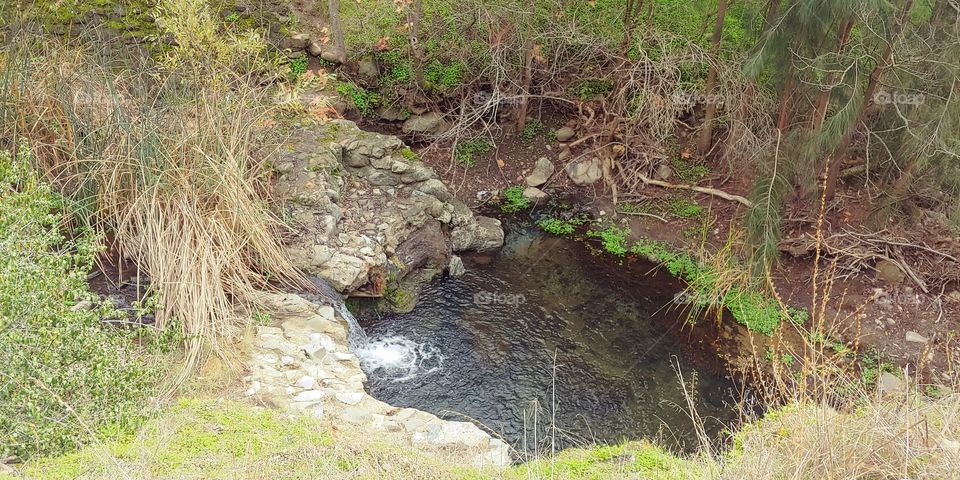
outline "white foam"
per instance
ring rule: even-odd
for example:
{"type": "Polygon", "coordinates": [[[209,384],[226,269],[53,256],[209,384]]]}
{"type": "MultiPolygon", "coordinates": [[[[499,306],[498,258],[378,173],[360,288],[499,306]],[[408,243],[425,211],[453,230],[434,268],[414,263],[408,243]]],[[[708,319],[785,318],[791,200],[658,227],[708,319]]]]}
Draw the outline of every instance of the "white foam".
{"type": "Polygon", "coordinates": [[[376,371],[376,376],[398,382],[406,381],[416,376],[428,374],[441,369],[443,358],[438,349],[428,344],[420,344],[401,336],[392,336],[379,339],[367,339],[365,344],[357,346],[354,350],[364,371],[372,375],[376,371]]]}

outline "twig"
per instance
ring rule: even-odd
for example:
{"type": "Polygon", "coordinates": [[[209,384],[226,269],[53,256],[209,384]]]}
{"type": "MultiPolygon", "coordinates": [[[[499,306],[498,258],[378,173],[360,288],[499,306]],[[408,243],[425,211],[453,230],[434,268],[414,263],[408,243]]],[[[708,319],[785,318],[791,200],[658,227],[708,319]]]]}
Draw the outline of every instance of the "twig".
{"type": "Polygon", "coordinates": [[[717,189],[706,187],[701,187],[693,185],[675,184],[649,178],[640,173],[636,173],[637,176],[644,184],[660,186],[666,188],[689,190],[714,196],[728,200],[738,202],[748,207],[752,207],[752,202],[741,196],[728,193],[717,189]]]}

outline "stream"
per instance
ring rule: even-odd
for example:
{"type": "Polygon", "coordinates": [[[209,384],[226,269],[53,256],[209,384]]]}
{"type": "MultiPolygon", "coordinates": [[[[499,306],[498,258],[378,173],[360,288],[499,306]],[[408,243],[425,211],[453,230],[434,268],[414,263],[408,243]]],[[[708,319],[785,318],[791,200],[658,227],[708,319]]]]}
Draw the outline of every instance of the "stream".
{"type": "Polygon", "coordinates": [[[467,271],[461,278],[440,277],[425,287],[414,311],[404,314],[381,314],[366,307],[357,316],[368,338],[356,351],[369,378],[366,390],[376,398],[399,407],[415,407],[448,419],[474,421],[522,451],[535,452],[596,442],[609,443],[641,438],[654,439],[679,450],[690,450],[699,446],[681,376],[698,415],[704,419],[706,434],[715,441],[724,427],[737,419],[731,400],[737,398],[735,384],[724,376],[717,359],[686,347],[689,331],[681,329],[686,316],[673,300],[681,287],[669,274],[653,271],[652,264],[625,261],[620,266],[612,258],[594,256],[583,242],[548,236],[531,227],[510,225],[505,246],[499,252],[463,256],[467,271]]]}

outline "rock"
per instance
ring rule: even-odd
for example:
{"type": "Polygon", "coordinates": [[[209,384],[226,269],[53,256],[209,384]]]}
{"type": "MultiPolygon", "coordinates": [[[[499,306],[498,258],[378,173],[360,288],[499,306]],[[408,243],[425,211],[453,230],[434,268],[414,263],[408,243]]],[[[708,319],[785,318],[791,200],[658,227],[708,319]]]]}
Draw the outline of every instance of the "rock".
{"type": "Polygon", "coordinates": [[[523,197],[531,200],[538,201],[547,199],[550,196],[536,187],[526,187],[522,193],[523,197]]]}
{"type": "Polygon", "coordinates": [[[358,74],[363,77],[367,79],[372,81],[378,79],[380,75],[379,69],[376,63],[371,58],[367,58],[358,62],[358,74]]]}
{"type": "Polygon", "coordinates": [[[338,54],[332,49],[328,50],[323,50],[319,57],[326,61],[333,63],[340,63],[341,60],[338,54]]]}
{"type": "Polygon", "coordinates": [[[885,283],[893,285],[901,283],[905,278],[905,274],[895,263],[888,260],[881,260],[876,263],[875,267],[877,279],[885,283]]]}
{"type": "Polygon", "coordinates": [[[452,248],[454,252],[469,250],[484,251],[498,248],[502,246],[504,241],[504,233],[500,221],[492,218],[479,216],[474,223],[470,223],[454,228],[451,232],[451,238],[452,248]]]}
{"type": "Polygon", "coordinates": [[[550,176],[554,173],[555,169],[554,165],[545,157],[541,157],[536,162],[532,173],[526,177],[526,182],[529,187],[538,187],[546,183],[550,176]]]}
{"type": "Polygon", "coordinates": [[[315,57],[320,57],[323,53],[323,49],[321,45],[317,42],[310,42],[306,47],[307,53],[315,57]]]}
{"type": "MultiPolygon", "coordinates": [[[[489,441],[489,436],[475,425],[469,422],[443,421],[438,422],[427,425],[427,430],[420,440],[431,445],[442,446],[453,446],[460,445],[470,447],[478,447],[484,443],[489,441]]],[[[417,440],[415,436],[414,440],[415,444],[417,440]]]]}
{"type": "Polygon", "coordinates": [[[310,41],[310,35],[305,33],[296,33],[282,40],[280,45],[281,49],[301,50],[305,48],[310,41]]]}
{"type": "Polygon", "coordinates": [[[430,112],[422,115],[418,115],[412,116],[405,121],[401,128],[404,133],[408,133],[439,134],[449,129],[449,124],[443,118],[442,114],[435,112],[430,112]]]}
{"type": "Polygon", "coordinates": [[[356,405],[360,403],[364,396],[364,392],[337,392],[334,397],[340,402],[349,405],[356,405]]]}
{"type": "Polygon", "coordinates": [[[566,166],[566,171],[571,180],[578,185],[590,185],[602,178],[602,172],[599,159],[595,158],[587,160],[582,159],[571,163],[566,166]]]}
{"type": "Polygon", "coordinates": [[[308,390],[299,393],[293,397],[293,401],[298,402],[316,402],[321,400],[325,397],[326,393],[321,390],[308,390]]]}
{"type": "Polygon", "coordinates": [[[318,385],[314,377],[307,375],[300,378],[295,384],[296,386],[305,390],[311,390],[313,389],[318,385]]]}
{"type": "Polygon", "coordinates": [[[907,331],[905,335],[905,339],[907,342],[914,343],[924,344],[928,342],[927,338],[914,331],[907,331]]]}
{"type": "Polygon", "coordinates": [[[570,140],[574,137],[575,133],[573,129],[569,127],[563,127],[557,130],[556,130],[555,134],[557,141],[562,142],[566,142],[570,140]]]}
{"type": "Polygon", "coordinates": [[[878,384],[882,394],[886,394],[900,392],[906,387],[903,381],[895,375],[889,372],[883,372],[880,377],[878,384]]]}
{"type": "Polygon", "coordinates": [[[563,162],[567,161],[568,160],[572,157],[572,152],[569,147],[565,147],[559,152],[558,157],[558,161],[563,162]]]}
{"type": "Polygon", "coordinates": [[[450,257],[450,260],[447,267],[448,274],[452,277],[459,277],[466,273],[466,269],[462,260],[459,256],[454,255],[450,257]]]}
{"type": "Polygon", "coordinates": [[[673,169],[669,166],[665,164],[661,164],[657,169],[656,174],[657,179],[665,181],[670,179],[673,174],[673,169]]]}

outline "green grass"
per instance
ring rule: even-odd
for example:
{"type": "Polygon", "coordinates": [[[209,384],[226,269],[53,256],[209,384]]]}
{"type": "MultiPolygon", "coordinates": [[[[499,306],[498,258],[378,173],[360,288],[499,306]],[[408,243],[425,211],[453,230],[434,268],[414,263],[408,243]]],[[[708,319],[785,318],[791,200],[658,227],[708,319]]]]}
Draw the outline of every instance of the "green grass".
{"type": "Polygon", "coordinates": [[[513,186],[505,190],[503,198],[500,204],[500,210],[505,213],[516,213],[526,209],[531,206],[530,200],[524,197],[523,194],[524,187],[520,186],[513,186]]]}

